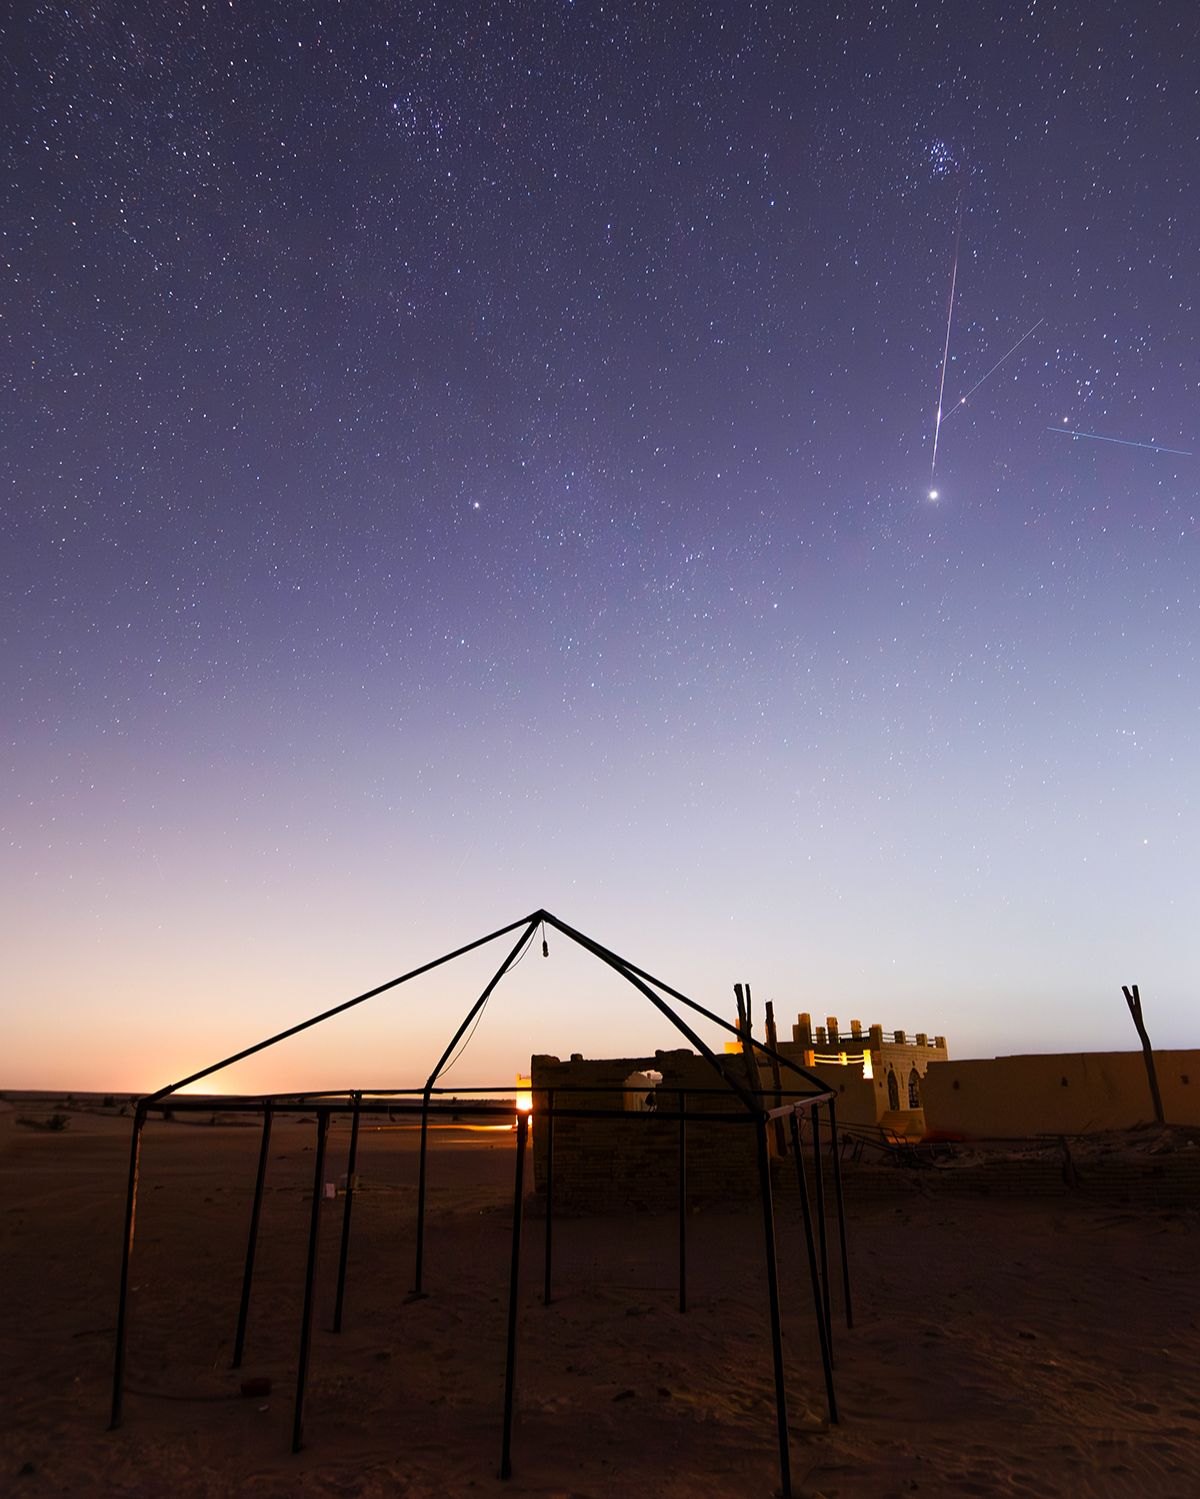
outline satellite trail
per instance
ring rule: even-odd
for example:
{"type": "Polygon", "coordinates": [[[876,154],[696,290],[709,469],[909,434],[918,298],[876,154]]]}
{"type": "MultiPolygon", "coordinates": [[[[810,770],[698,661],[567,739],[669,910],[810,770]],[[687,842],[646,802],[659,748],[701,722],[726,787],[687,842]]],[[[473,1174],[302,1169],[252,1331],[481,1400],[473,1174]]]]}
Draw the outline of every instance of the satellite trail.
{"type": "Polygon", "coordinates": [[[1101,435],[1058,426],[1050,426],[1046,430],[1077,438],[1098,441],[1148,450],[1159,453],[1172,454],[1180,456],[1193,456],[1190,451],[1161,446],[1156,444],[1101,435]]]}

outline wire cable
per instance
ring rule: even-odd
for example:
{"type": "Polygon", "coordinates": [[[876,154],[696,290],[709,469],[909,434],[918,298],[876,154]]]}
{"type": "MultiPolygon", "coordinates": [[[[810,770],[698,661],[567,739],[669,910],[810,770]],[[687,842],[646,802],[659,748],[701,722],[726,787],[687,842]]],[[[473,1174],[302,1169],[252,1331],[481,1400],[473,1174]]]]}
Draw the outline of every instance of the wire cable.
{"type": "MultiPolygon", "coordinates": [[[[485,1012],[492,996],[490,993],[479,1011],[467,1034],[452,1057],[442,1069],[438,1079],[444,1078],[466,1051],[485,1012]]],[[[531,927],[518,955],[505,971],[510,974],[527,954],[532,942],[534,931],[531,927]]]]}

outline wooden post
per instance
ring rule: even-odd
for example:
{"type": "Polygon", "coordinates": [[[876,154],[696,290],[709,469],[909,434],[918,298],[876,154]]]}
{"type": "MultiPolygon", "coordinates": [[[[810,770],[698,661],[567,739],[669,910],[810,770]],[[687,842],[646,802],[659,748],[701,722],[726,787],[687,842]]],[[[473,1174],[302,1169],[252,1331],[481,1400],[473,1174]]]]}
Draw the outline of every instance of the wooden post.
{"type": "MultiPolygon", "coordinates": [[[[778,1050],[778,1039],[772,1000],[765,1003],[765,1029],[767,1046],[774,1052],[778,1050]]],[[[774,1106],[778,1109],[782,1104],[782,1085],[780,1064],[777,1057],[771,1056],[771,1070],[773,1083],[775,1090],[774,1106]]],[[[774,1122],[776,1154],[782,1158],[788,1152],[782,1117],[777,1117],[774,1122]]]]}
{"type": "Polygon", "coordinates": [[[738,1025],[741,1036],[742,1054],[749,1091],[756,1095],[760,1092],[760,1085],[758,1068],[752,1040],[751,992],[749,983],[745,983],[743,991],[743,984],[735,984],[734,988],[739,1020],[738,1025]]]}
{"type": "Polygon", "coordinates": [[[1141,1042],[1156,1122],[1161,1126],[1165,1123],[1163,1107],[1157,1080],[1155,1066],[1151,1044],[1144,1025],[1138,984],[1130,986],[1122,986],[1122,991],[1128,1006],[1141,1042]]]}

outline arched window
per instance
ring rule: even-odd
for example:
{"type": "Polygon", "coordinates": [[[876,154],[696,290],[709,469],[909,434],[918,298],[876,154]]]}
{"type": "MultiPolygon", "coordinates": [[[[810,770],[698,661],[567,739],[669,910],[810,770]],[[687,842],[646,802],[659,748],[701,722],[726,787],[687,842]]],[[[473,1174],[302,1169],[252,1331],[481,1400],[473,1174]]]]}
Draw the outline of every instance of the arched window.
{"type": "Polygon", "coordinates": [[[654,1112],[658,1106],[655,1090],[662,1081],[662,1072],[651,1069],[634,1071],[625,1080],[624,1108],[626,1112],[654,1112]]]}
{"type": "Polygon", "coordinates": [[[908,1082],[909,1109],[921,1109],[920,1084],[920,1077],[915,1068],[910,1071],[908,1082]]]}
{"type": "Polygon", "coordinates": [[[898,1084],[894,1070],[889,1069],[887,1080],[888,1103],[891,1110],[898,1110],[900,1106],[898,1084]]]}

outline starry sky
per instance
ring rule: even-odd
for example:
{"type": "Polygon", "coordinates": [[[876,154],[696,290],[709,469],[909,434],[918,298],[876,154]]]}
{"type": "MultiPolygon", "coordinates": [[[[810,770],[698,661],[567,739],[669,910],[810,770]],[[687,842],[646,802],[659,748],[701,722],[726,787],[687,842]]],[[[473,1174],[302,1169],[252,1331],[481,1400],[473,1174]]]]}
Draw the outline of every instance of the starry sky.
{"type": "MultiPolygon", "coordinates": [[[[952,1055],[1135,1046],[1119,985],[1138,981],[1156,1045],[1197,1045],[1198,455],[1200,20],[1190,3],[462,3],[68,2],[11,11],[3,26],[2,420],[3,983],[4,1085],[152,1088],[542,905],[727,1013],[742,978],[789,1023],[799,1009],[948,1035],[952,1055]],[[930,458],[956,251],[957,268],[936,476],[930,458]],[[1036,323],[1036,329],[957,410],[958,399],[1036,323]]],[[[672,1043],[662,1024],[558,939],[520,965],[452,1074],[458,1084],[507,1081],[533,1050],[619,1055],[672,1043]]],[[[419,1082],[503,951],[497,948],[219,1079],[230,1088],[419,1082]]]]}

